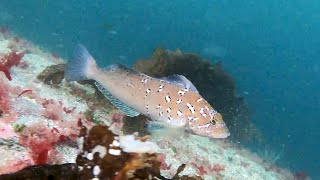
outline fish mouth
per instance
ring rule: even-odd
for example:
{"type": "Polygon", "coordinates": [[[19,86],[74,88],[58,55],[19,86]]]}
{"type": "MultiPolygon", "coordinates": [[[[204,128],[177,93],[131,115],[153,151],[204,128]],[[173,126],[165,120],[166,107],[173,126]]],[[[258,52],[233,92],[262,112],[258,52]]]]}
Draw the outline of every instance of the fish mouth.
{"type": "Polygon", "coordinates": [[[230,136],[230,132],[225,124],[217,124],[213,126],[212,127],[211,133],[210,133],[213,138],[226,138],[230,136]]]}
{"type": "Polygon", "coordinates": [[[226,133],[214,134],[211,136],[214,138],[221,139],[226,138],[230,136],[230,132],[224,132],[226,133]]]}
{"type": "Polygon", "coordinates": [[[194,129],[193,132],[193,133],[197,135],[211,138],[215,138],[219,139],[226,138],[230,136],[230,132],[229,131],[225,124],[215,124],[217,125],[212,125],[207,128],[198,129],[194,129]]]}

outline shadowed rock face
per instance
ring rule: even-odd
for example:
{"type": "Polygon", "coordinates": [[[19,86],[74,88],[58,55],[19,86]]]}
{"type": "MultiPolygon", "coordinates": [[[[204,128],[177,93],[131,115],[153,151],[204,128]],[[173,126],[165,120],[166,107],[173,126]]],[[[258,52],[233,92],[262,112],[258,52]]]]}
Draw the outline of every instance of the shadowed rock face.
{"type": "Polygon", "coordinates": [[[187,53],[186,54],[179,51],[173,52],[158,48],[148,59],[137,61],[133,68],[137,70],[153,77],[159,78],[175,74],[184,75],[193,83],[200,93],[217,111],[221,113],[231,133],[230,139],[235,140],[242,140],[252,138],[252,135],[256,133],[254,126],[250,123],[248,108],[243,98],[236,95],[236,88],[234,80],[228,73],[223,70],[221,62],[213,63],[207,60],[201,59],[198,55],[187,53]]]}
{"type": "Polygon", "coordinates": [[[0,179],[4,180],[21,179],[46,179],[50,180],[67,179],[78,179],[78,168],[76,164],[70,163],[69,164],[57,165],[40,165],[30,166],[23,169],[15,173],[10,174],[0,175],[0,179]]]}

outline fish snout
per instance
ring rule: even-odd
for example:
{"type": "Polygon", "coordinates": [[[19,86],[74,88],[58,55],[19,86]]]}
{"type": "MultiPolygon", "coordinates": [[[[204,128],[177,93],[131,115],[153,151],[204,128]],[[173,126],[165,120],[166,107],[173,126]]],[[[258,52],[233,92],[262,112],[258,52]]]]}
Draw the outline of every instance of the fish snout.
{"type": "Polygon", "coordinates": [[[231,135],[228,129],[224,123],[218,123],[214,125],[210,124],[208,127],[204,128],[197,128],[193,129],[193,133],[194,133],[201,136],[212,138],[226,138],[231,135]]]}
{"type": "Polygon", "coordinates": [[[231,135],[230,134],[230,133],[226,125],[224,124],[226,123],[218,123],[214,125],[213,125],[208,128],[207,132],[209,132],[209,137],[216,138],[226,138],[231,135]]]}
{"type": "Polygon", "coordinates": [[[231,135],[230,134],[230,133],[226,125],[223,123],[224,124],[219,124],[213,125],[212,131],[211,133],[211,137],[216,138],[226,138],[231,135]]]}

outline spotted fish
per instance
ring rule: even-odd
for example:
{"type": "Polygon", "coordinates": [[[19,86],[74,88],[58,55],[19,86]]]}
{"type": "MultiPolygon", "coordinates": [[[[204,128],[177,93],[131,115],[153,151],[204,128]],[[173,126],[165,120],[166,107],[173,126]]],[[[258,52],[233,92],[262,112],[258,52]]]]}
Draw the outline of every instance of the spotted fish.
{"type": "Polygon", "coordinates": [[[185,77],[181,75],[173,75],[160,79],[152,77],[119,64],[110,65],[103,69],[98,67],[94,59],[89,53],[84,46],[80,45],[75,50],[73,58],[68,61],[65,71],[65,79],[68,81],[74,81],[90,79],[94,80],[97,87],[117,108],[121,110],[129,116],[133,117],[142,114],[146,115],[152,120],[151,124],[156,124],[168,128],[184,128],[189,132],[202,136],[216,138],[227,138],[230,134],[221,116],[199,93],[193,84],[185,77]]]}

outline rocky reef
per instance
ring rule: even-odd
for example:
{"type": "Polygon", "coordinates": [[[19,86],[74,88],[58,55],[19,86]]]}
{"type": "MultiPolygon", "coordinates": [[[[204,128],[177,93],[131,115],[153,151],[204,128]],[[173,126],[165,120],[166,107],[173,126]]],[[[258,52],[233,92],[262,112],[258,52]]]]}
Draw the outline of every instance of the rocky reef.
{"type": "Polygon", "coordinates": [[[187,133],[169,137],[164,137],[162,133],[147,135],[148,133],[144,127],[147,118],[143,115],[133,118],[128,118],[111,104],[96,88],[91,81],[73,82],[65,82],[63,78],[64,68],[64,62],[58,55],[46,52],[31,43],[16,36],[5,34],[0,32],[0,171],[0,179],[140,179],[152,178],[159,179],[294,179],[291,173],[253,154],[229,139],[240,141],[254,137],[251,133],[255,129],[251,124],[247,107],[243,98],[237,96],[233,79],[224,71],[220,63],[214,63],[201,59],[199,56],[178,51],[173,52],[161,49],[157,49],[149,59],[138,61],[133,67],[138,70],[154,77],[161,77],[173,74],[180,74],[185,76],[193,82],[200,92],[216,109],[222,113],[227,124],[231,131],[232,137],[224,140],[209,139],[187,133]]]}
{"type": "MultiPolygon", "coordinates": [[[[135,135],[125,135],[119,136],[110,131],[107,126],[97,125],[88,130],[85,126],[80,131],[79,139],[77,140],[78,150],[78,154],[76,159],[76,163],[69,163],[58,165],[37,165],[27,167],[15,173],[0,175],[0,178],[5,180],[14,179],[77,179],[81,180],[94,179],[116,179],[120,180],[131,179],[158,179],[167,180],[160,172],[161,163],[159,156],[156,152],[158,150],[158,146],[148,140],[148,137],[139,137],[135,135]]],[[[182,164],[177,170],[176,174],[169,179],[186,179],[190,180],[197,179],[203,179],[200,177],[181,176],[177,175],[184,170],[186,164],[182,164]]]]}

